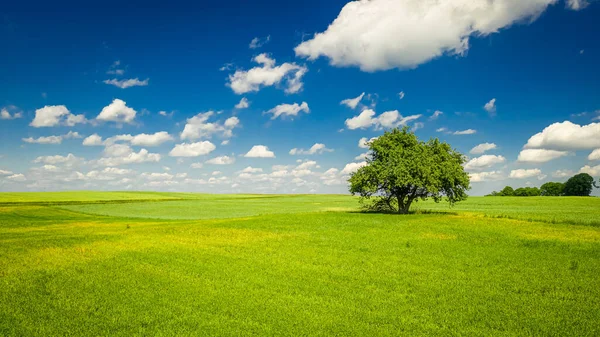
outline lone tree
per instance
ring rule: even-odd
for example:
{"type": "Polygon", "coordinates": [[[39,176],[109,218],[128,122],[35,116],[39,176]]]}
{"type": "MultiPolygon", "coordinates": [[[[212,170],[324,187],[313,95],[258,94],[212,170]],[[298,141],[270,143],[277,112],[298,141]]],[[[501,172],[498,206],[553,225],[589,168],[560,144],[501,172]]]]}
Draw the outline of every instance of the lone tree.
{"type": "Polygon", "coordinates": [[[437,203],[445,197],[451,204],[466,199],[470,181],[462,165],[466,158],[460,153],[450,147],[447,143],[434,139],[424,142],[419,140],[414,133],[410,132],[407,126],[401,130],[397,128],[385,133],[380,137],[369,143],[370,152],[366,160],[367,164],[352,174],[349,180],[350,184],[350,192],[354,195],[358,194],[369,209],[379,211],[393,211],[402,214],[407,214],[414,200],[431,198],[437,203]]]}
{"type": "Polygon", "coordinates": [[[564,195],[569,196],[590,196],[595,183],[594,178],[586,173],[582,173],[574,176],[567,181],[564,186],[564,195]]]}

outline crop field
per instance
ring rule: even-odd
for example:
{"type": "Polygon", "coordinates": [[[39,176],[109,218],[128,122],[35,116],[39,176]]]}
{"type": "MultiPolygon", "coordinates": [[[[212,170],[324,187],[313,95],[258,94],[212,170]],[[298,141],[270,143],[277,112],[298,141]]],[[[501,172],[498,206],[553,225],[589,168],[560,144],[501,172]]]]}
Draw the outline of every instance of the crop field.
{"type": "Polygon", "coordinates": [[[361,213],[357,198],[338,195],[221,195],[131,192],[59,192],[55,193],[0,193],[0,336],[51,336],[78,335],[101,336],[184,336],[188,335],[259,336],[345,336],[450,335],[501,336],[553,335],[600,336],[600,198],[534,197],[528,198],[472,197],[450,209],[446,203],[418,202],[412,215],[361,213]]]}

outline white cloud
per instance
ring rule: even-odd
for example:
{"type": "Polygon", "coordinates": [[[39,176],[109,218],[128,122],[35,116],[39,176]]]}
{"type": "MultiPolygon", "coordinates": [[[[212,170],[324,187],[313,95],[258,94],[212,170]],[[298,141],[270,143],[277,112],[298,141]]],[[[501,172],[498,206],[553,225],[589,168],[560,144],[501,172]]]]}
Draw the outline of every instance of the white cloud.
{"type": "Polygon", "coordinates": [[[207,122],[215,114],[212,110],[204,113],[200,113],[193,117],[188,119],[183,131],[180,136],[181,140],[186,140],[209,139],[213,137],[213,135],[218,134],[224,138],[231,138],[233,135],[233,129],[237,127],[240,121],[237,117],[229,117],[224,123],[218,122],[207,122]]]}
{"type": "Polygon", "coordinates": [[[600,123],[593,123],[582,126],[567,121],[560,123],[555,123],[547,127],[541,132],[531,137],[524,148],[541,148],[559,150],[571,150],[594,149],[600,147],[600,123]]]}
{"type": "Polygon", "coordinates": [[[189,143],[184,143],[176,145],[170,152],[169,155],[173,157],[195,157],[209,154],[216,149],[215,145],[209,141],[201,141],[203,142],[189,143]]]}
{"type": "Polygon", "coordinates": [[[13,172],[12,171],[2,170],[0,168],[0,175],[13,175],[13,172]]]}
{"type": "Polygon", "coordinates": [[[331,152],[335,151],[327,148],[325,144],[319,143],[315,143],[311,148],[307,150],[295,148],[291,150],[290,150],[289,154],[292,155],[307,155],[322,154],[326,152],[331,152]]]}
{"type": "Polygon", "coordinates": [[[457,131],[453,132],[453,135],[471,135],[477,133],[477,131],[473,129],[466,129],[468,130],[457,131]]]}
{"type": "Polygon", "coordinates": [[[247,167],[240,172],[243,173],[261,173],[264,171],[260,168],[254,168],[250,166],[247,167]]]}
{"type": "Polygon", "coordinates": [[[284,63],[275,67],[276,61],[264,53],[255,57],[253,61],[261,65],[250,69],[246,71],[242,70],[238,70],[233,74],[229,76],[229,81],[227,85],[237,94],[244,94],[250,92],[258,92],[262,87],[278,85],[283,81],[287,83],[286,93],[297,93],[303,88],[302,77],[307,71],[306,67],[300,66],[295,63],[284,63]]]}
{"type": "Polygon", "coordinates": [[[120,99],[114,99],[112,103],[102,109],[100,113],[96,118],[97,120],[104,121],[108,121],[118,123],[125,123],[132,124],[136,116],[136,111],[131,108],[126,106],[126,102],[120,99]]]}
{"type": "Polygon", "coordinates": [[[569,155],[569,152],[563,151],[550,150],[542,149],[526,149],[521,151],[518,157],[518,162],[537,163],[543,163],[565,156],[569,155]]]}
{"type": "Polygon", "coordinates": [[[494,98],[484,105],[484,109],[492,116],[495,116],[497,111],[496,104],[496,98],[494,98]]]}
{"type": "Polygon", "coordinates": [[[31,137],[21,139],[23,140],[23,141],[27,143],[38,144],[61,144],[64,137],[60,136],[49,136],[47,137],[40,137],[35,139],[31,137]]]}
{"type": "Polygon", "coordinates": [[[124,89],[131,87],[138,86],[147,86],[149,83],[149,79],[142,80],[142,81],[138,78],[135,78],[131,79],[116,79],[104,80],[103,83],[115,86],[124,89]]]}
{"type": "Polygon", "coordinates": [[[190,167],[194,169],[199,169],[203,168],[203,163],[192,163],[190,167]]]}
{"type": "Polygon", "coordinates": [[[66,156],[57,155],[51,156],[39,156],[32,162],[37,163],[41,163],[45,164],[54,165],[61,164],[67,166],[71,166],[84,163],[86,161],[82,158],[80,158],[70,153],[66,156]]]}
{"type": "Polygon", "coordinates": [[[583,9],[589,5],[589,1],[587,0],[566,0],[566,4],[569,9],[577,11],[583,9]]]}
{"type": "Polygon", "coordinates": [[[592,161],[599,160],[600,160],[600,148],[597,149],[596,149],[588,156],[588,160],[592,161]]]}
{"type": "Polygon", "coordinates": [[[479,182],[493,181],[505,179],[501,171],[491,171],[489,172],[488,172],[469,173],[470,181],[474,183],[479,182]]]}
{"type": "Polygon", "coordinates": [[[396,110],[384,112],[377,117],[375,117],[376,113],[371,109],[365,109],[357,116],[346,120],[345,123],[346,127],[351,130],[358,129],[364,129],[373,126],[377,129],[388,128],[392,128],[405,125],[409,122],[419,118],[423,115],[413,115],[404,117],[396,110]]]}
{"type": "Polygon", "coordinates": [[[143,178],[151,181],[170,180],[171,180],[175,177],[171,174],[167,173],[142,173],[141,176],[143,178]]]}
{"type": "Polygon", "coordinates": [[[557,170],[551,175],[556,178],[561,178],[570,177],[574,175],[575,174],[573,171],[569,170],[557,170]]]}
{"type": "Polygon", "coordinates": [[[275,158],[275,156],[274,152],[270,151],[267,146],[261,145],[254,145],[249,152],[244,155],[244,157],[251,158],[275,158]]]}
{"type": "Polygon", "coordinates": [[[107,70],[107,74],[118,75],[123,75],[125,72],[125,70],[119,68],[121,64],[120,60],[117,60],[110,66],[108,72],[107,70]]]}
{"type": "Polygon", "coordinates": [[[404,69],[413,68],[445,54],[456,55],[465,55],[469,47],[469,36],[486,36],[516,23],[533,21],[549,6],[558,0],[534,0],[530,1],[516,0],[454,0],[440,1],[404,0],[373,0],[369,1],[350,1],[343,8],[336,19],[329,26],[325,32],[316,34],[312,39],[305,41],[295,48],[296,55],[306,57],[312,60],[322,56],[328,57],[333,66],[358,66],[364,71],[373,71],[397,68],[404,69]]]}
{"type": "Polygon", "coordinates": [[[250,105],[250,103],[246,97],[243,97],[238,104],[235,105],[235,108],[238,109],[245,109],[249,107],[250,105]]]}
{"type": "Polygon", "coordinates": [[[102,166],[118,166],[132,164],[151,162],[159,162],[161,158],[161,154],[149,153],[145,148],[136,153],[129,146],[122,144],[114,144],[106,147],[104,152],[106,157],[100,159],[96,162],[102,166]]]}
{"type": "Polygon", "coordinates": [[[17,182],[22,182],[27,180],[26,177],[22,174],[14,174],[12,175],[7,177],[6,179],[17,182]]]}
{"type": "Polygon", "coordinates": [[[472,159],[465,164],[465,170],[479,170],[493,166],[497,164],[504,163],[506,160],[506,158],[502,156],[490,155],[485,155],[472,159]]]}
{"type": "Polygon", "coordinates": [[[158,146],[166,142],[170,141],[174,139],[171,135],[164,131],[160,132],[157,132],[153,134],[140,134],[132,137],[131,144],[137,146],[158,146]]]}
{"type": "Polygon", "coordinates": [[[515,179],[524,179],[534,177],[538,177],[542,175],[542,174],[541,170],[536,168],[537,169],[524,169],[512,170],[509,177],[515,179]]]}
{"type": "Polygon", "coordinates": [[[403,91],[401,91],[398,95],[400,100],[402,100],[405,96],[405,92],[403,91]]]}
{"type": "Polygon", "coordinates": [[[599,165],[592,167],[588,165],[586,165],[580,169],[579,173],[586,173],[594,177],[600,177],[600,165],[599,165]]]}
{"type": "Polygon", "coordinates": [[[439,116],[443,115],[443,112],[438,110],[436,110],[433,114],[433,115],[429,117],[429,121],[436,120],[440,117],[439,116]]]}
{"type": "Polygon", "coordinates": [[[364,152],[366,153],[363,153],[355,157],[354,160],[359,161],[366,161],[366,160],[368,157],[370,153],[368,152],[364,152]]]}
{"type": "MultiPolygon", "coordinates": [[[[11,113],[7,107],[5,107],[0,110],[0,120],[8,120],[22,118],[23,116],[22,112],[18,111],[11,114],[11,113]]],[[[12,110],[15,108],[11,106],[11,108],[14,108],[10,110],[12,110]]]]}
{"type": "Polygon", "coordinates": [[[304,101],[300,106],[298,103],[290,104],[281,104],[265,112],[266,113],[274,114],[271,118],[273,120],[281,116],[291,116],[296,117],[300,112],[311,113],[308,104],[304,101]]]}
{"type": "Polygon", "coordinates": [[[340,103],[341,105],[345,105],[352,109],[355,109],[363,98],[365,94],[364,91],[362,94],[355,98],[347,99],[341,101],[340,103]]]}
{"type": "Polygon", "coordinates": [[[448,132],[448,128],[444,127],[443,127],[436,129],[436,132],[448,132]]]}
{"type": "Polygon", "coordinates": [[[493,143],[483,143],[481,144],[480,144],[471,149],[470,152],[472,154],[482,154],[488,151],[492,150],[497,149],[497,145],[493,143]]]}
{"type": "Polygon", "coordinates": [[[234,163],[235,163],[235,158],[227,156],[219,156],[221,157],[216,157],[206,161],[205,163],[207,164],[220,165],[230,165],[234,163]]]}
{"type": "Polygon", "coordinates": [[[36,110],[34,120],[30,124],[30,126],[38,128],[43,127],[52,127],[60,125],[74,126],[76,124],[83,123],[87,122],[87,121],[84,115],[75,115],[71,114],[69,110],[63,104],[58,106],[46,106],[42,108],[36,110]]]}
{"type": "Polygon", "coordinates": [[[102,137],[101,137],[97,134],[93,134],[84,139],[83,143],[81,143],[85,146],[99,146],[103,144],[102,137]]]}
{"type": "Polygon", "coordinates": [[[369,143],[377,139],[379,137],[374,137],[370,139],[368,139],[365,137],[364,137],[359,140],[358,145],[359,148],[363,148],[365,149],[369,148],[369,143]]]}
{"type": "Polygon", "coordinates": [[[262,38],[256,37],[252,39],[249,45],[249,48],[252,49],[257,49],[261,47],[270,41],[270,34],[268,37],[262,38]]]}
{"type": "Polygon", "coordinates": [[[362,161],[364,162],[352,163],[347,164],[341,172],[341,174],[345,175],[349,175],[355,172],[362,167],[366,166],[367,165],[366,161],[362,161]]]}

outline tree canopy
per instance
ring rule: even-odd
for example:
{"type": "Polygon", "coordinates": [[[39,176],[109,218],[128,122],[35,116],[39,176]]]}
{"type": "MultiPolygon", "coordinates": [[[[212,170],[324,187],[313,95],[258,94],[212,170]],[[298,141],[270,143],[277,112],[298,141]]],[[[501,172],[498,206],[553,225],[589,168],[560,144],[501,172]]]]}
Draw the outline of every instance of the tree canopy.
{"type": "Polygon", "coordinates": [[[559,182],[547,182],[540,187],[541,196],[563,196],[564,184],[559,182]]]}
{"type": "Polygon", "coordinates": [[[594,178],[586,173],[582,173],[574,176],[567,181],[564,186],[564,195],[569,196],[590,196],[595,183],[594,178]]]}
{"type": "Polygon", "coordinates": [[[452,204],[467,198],[466,192],[470,187],[470,180],[462,165],[465,161],[465,157],[448,144],[437,139],[431,139],[427,142],[421,141],[407,127],[386,131],[383,135],[369,143],[370,151],[366,159],[367,165],[356,171],[350,178],[350,193],[361,195],[361,200],[369,209],[383,211],[393,211],[404,214],[408,213],[412,203],[417,200],[431,198],[436,202],[445,199],[452,204]]]}

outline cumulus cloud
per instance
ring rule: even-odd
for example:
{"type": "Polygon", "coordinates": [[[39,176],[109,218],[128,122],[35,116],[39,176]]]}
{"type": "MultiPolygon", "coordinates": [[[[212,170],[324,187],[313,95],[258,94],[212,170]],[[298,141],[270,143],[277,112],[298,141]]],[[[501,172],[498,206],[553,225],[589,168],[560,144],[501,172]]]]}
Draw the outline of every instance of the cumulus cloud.
{"type": "Polygon", "coordinates": [[[102,137],[97,134],[94,134],[89,136],[83,140],[83,145],[86,146],[98,146],[103,145],[102,137]]]}
{"type": "Polygon", "coordinates": [[[307,155],[322,154],[326,152],[331,152],[335,151],[327,148],[325,144],[319,143],[315,143],[311,148],[307,150],[296,148],[290,150],[289,154],[292,155],[307,155]]]}
{"type": "Polygon", "coordinates": [[[203,163],[194,163],[189,166],[194,169],[199,169],[203,168],[203,163]]]}
{"type": "Polygon", "coordinates": [[[471,149],[470,152],[472,154],[482,154],[488,151],[493,150],[497,148],[497,145],[493,143],[483,143],[481,144],[480,144],[471,149]]]}
{"type": "Polygon", "coordinates": [[[341,105],[345,105],[352,109],[355,109],[362,100],[365,95],[364,91],[362,94],[355,98],[346,99],[341,101],[340,103],[341,105]]]}
{"type": "Polygon", "coordinates": [[[5,107],[0,110],[0,120],[8,120],[22,118],[23,116],[22,112],[20,111],[16,111],[12,113],[11,114],[10,110],[16,110],[16,107],[11,106],[9,107],[5,107]]]}
{"type": "Polygon", "coordinates": [[[504,174],[500,171],[492,171],[488,172],[469,173],[470,181],[474,183],[481,182],[491,181],[495,181],[504,179],[504,174]]]}
{"type": "Polygon", "coordinates": [[[592,166],[586,165],[580,169],[579,173],[586,173],[594,177],[600,177],[600,165],[592,166]]]}
{"type": "Polygon", "coordinates": [[[149,79],[141,80],[138,79],[140,78],[135,78],[131,79],[116,79],[104,80],[103,83],[115,86],[119,88],[124,89],[137,86],[147,86],[149,83],[149,79]]]}
{"type": "Polygon", "coordinates": [[[210,153],[216,149],[215,145],[209,141],[201,141],[203,142],[177,144],[170,152],[169,155],[173,157],[194,157],[206,155],[210,153]]]}
{"type": "Polygon", "coordinates": [[[359,169],[367,165],[366,161],[362,161],[364,162],[352,163],[347,164],[341,172],[341,174],[345,175],[349,175],[356,172],[359,169]]]}
{"type": "Polygon", "coordinates": [[[435,120],[436,120],[440,117],[439,116],[443,115],[443,112],[438,110],[436,110],[429,118],[430,121],[435,120]]]}
{"type": "Polygon", "coordinates": [[[205,163],[215,165],[230,165],[234,163],[235,163],[235,158],[227,156],[219,156],[221,157],[216,157],[206,161],[205,163]]]}
{"type": "Polygon", "coordinates": [[[57,155],[51,156],[39,156],[32,162],[37,163],[41,163],[51,165],[58,165],[71,166],[79,164],[84,164],[85,160],[70,153],[66,156],[57,155]]]}
{"type": "Polygon", "coordinates": [[[158,146],[166,142],[171,141],[174,139],[168,132],[163,131],[161,132],[157,132],[153,134],[141,134],[133,136],[130,141],[132,145],[139,146],[158,146]]]}
{"type": "Polygon", "coordinates": [[[254,145],[249,152],[244,155],[244,157],[251,158],[275,158],[275,156],[274,152],[270,151],[267,146],[261,145],[254,145]]]}
{"type": "Polygon", "coordinates": [[[298,103],[290,104],[281,104],[265,112],[265,114],[270,114],[274,115],[270,118],[273,120],[281,116],[289,116],[296,117],[300,112],[311,113],[308,104],[304,101],[300,106],[298,103]]]}
{"type": "Polygon", "coordinates": [[[15,174],[8,176],[6,179],[16,182],[22,182],[27,180],[25,176],[22,174],[15,174]]]}
{"type": "Polygon", "coordinates": [[[453,135],[471,135],[477,133],[477,131],[473,129],[466,129],[468,130],[457,131],[453,132],[453,135]]]}
{"type": "Polygon", "coordinates": [[[558,170],[552,173],[552,175],[553,177],[558,178],[564,178],[573,176],[575,174],[573,171],[569,170],[558,170]]]}
{"type": "Polygon", "coordinates": [[[600,123],[593,123],[583,126],[566,121],[559,123],[555,123],[545,128],[542,132],[538,133],[530,138],[524,148],[540,148],[558,150],[579,150],[600,148],[600,123]]]}
{"type": "Polygon", "coordinates": [[[358,129],[365,129],[371,127],[375,127],[375,129],[390,128],[407,125],[410,121],[414,121],[423,115],[413,115],[404,117],[396,110],[384,112],[375,118],[376,113],[371,109],[364,109],[358,116],[345,120],[346,127],[351,130],[358,129]]]}
{"type": "Polygon", "coordinates": [[[465,55],[469,48],[469,37],[474,36],[486,36],[516,23],[534,21],[549,6],[558,0],[536,0],[532,1],[512,0],[451,0],[447,1],[397,0],[372,0],[370,1],[350,1],[343,8],[336,19],[329,26],[325,32],[315,34],[313,38],[298,45],[295,49],[296,55],[306,57],[313,60],[321,56],[327,57],[333,66],[357,66],[364,71],[373,71],[397,68],[404,69],[413,68],[445,54],[456,55],[465,55]]]}
{"type": "Polygon", "coordinates": [[[11,171],[4,170],[0,169],[0,175],[13,175],[13,172],[11,171]]]}
{"type": "Polygon", "coordinates": [[[243,173],[262,173],[263,171],[263,169],[261,168],[254,168],[250,166],[247,167],[240,172],[243,173]]]}
{"type": "Polygon", "coordinates": [[[44,137],[34,138],[33,137],[23,138],[22,140],[27,143],[36,144],[61,144],[64,137],[60,136],[46,136],[48,137],[44,137]]]}
{"type": "Polygon", "coordinates": [[[542,174],[541,170],[536,168],[537,169],[524,169],[512,170],[509,177],[515,179],[524,179],[534,177],[538,177],[542,176],[542,174]]]}
{"type": "Polygon", "coordinates": [[[589,1],[587,0],[566,0],[566,4],[569,9],[577,11],[583,9],[589,5],[589,1]]]}
{"type": "Polygon", "coordinates": [[[479,170],[491,167],[498,164],[506,162],[506,158],[502,156],[492,155],[485,155],[469,160],[465,165],[465,170],[479,170]]]}
{"type": "Polygon", "coordinates": [[[46,106],[42,108],[36,110],[34,119],[29,125],[36,128],[45,127],[52,127],[60,125],[71,126],[78,124],[88,122],[84,115],[75,115],[71,114],[69,110],[63,105],[56,106],[46,106]]]}
{"type": "Polygon", "coordinates": [[[378,138],[379,137],[375,137],[368,139],[365,137],[364,137],[359,140],[358,145],[359,148],[363,148],[365,149],[369,148],[369,143],[372,142],[378,138]]]}
{"type": "Polygon", "coordinates": [[[261,47],[270,41],[270,35],[264,38],[256,37],[252,39],[249,45],[249,48],[252,49],[257,49],[261,47]]]}
{"type": "Polygon", "coordinates": [[[114,99],[112,103],[102,109],[101,113],[95,119],[102,121],[113,122],[121,124],[132,124],[136,116],[136,111],[131,108],[126,106],[126,102],[120,99],[114,99]]]}
{"type": "Polygon", "coordinates": [[[104,153],[105,157],[98,159],[96,164],[103,166],[111,166],[109,167],[117,166],[150,162],[158,162],[162,159],[160,154],[152,153],[145,149],[142,149],[138,152],[134,152],[129,146],[122,144],[114,144],[106,147],[104,153]]]}
{"type": "Polygon", "coordinates": [[[542,149],[526,149],[521,151],[518,157],[518,162],[535,163],[543,163],[562,157],[569,155],[569,152],[563,151],[550,150],[542,149]]]}
{"type": "Polygon", "coordinates": [[[250,105],[250,103],[246,97],[243,97],[238,104],[235,105],[235,108],[238,109],[245,109],[249,107],[250,105]]]}
{"type": "Polygon", "coordinates": [[[600,148],[597,149],[596,149],[588,156],[588,160],[592,161],[599,160],[600,160],[600,148]]]}
{"type": "Polygon", "coordinates": [[[193,117],[188,119],[184,128],[184,129],[180,135],[181,140],[211,139],[214,135],[218,135],[224,138],[231,138],[233,135],[233,129],[240,125],[240,120],[236,117],[231,117],[223,122],[207,122],[215,114],[212,110],[204,113],[200,113],[193,117]]]}
{"type": "Polygon", "coordinates": [[[233,74],[229,76],[228,86],[237,94],[244,94],[250,92],[258,92],[261,88],[269,86],[278,85],[282,82],[286,83],[285,93],[296,93],[302,90],[303,85],[302,78],[308,69],[304,66],[300,66],[295,63],[286,63],[276,66],[276,61],[268,56],[264,53],[256,56],[253,61],[261,65],[247,70],[238,70],[233,74]]]}
{"type": "Polygon", "coordinates": [[[494,98],[484,105],[484,109],[488,112],[490,116],[495,116],[497,111],[496,104],[496,98],[494,98]]]}
{"type": "Polygon", "coordinates": [[[146,172],[141,174],[141,177],[148,180],[152,181],[171,180],[174,178],[174,175],[167,173],[148,173],[146,172]]]}

